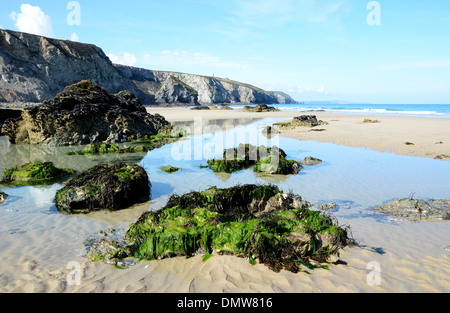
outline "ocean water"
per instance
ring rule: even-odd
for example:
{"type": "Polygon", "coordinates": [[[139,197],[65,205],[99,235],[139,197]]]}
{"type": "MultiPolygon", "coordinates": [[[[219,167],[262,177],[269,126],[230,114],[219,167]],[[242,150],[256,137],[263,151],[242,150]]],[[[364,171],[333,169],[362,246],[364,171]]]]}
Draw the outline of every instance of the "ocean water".
{"type": "MultiPolygon", "coordinates": [[[[225,188],[241,184],[274,184],[286,192],[293,192],[314,205],[336,201],[338,207],[332,211],[340,223],[356,228],[355,239],[364,241],[369,244],[390,245],[389,241],[378,243],[372,230],[383,231],[400,222],[375,211],[371,207],[399,198],[409,197],[443,199],[450,199],[450,163],[426,158],[403,156],[350,147],[278,137],[268,139],[262,135],[262,128],[283,119],[272,119],[247,120],[242,126],[225,127],[223,123],[214,128],[207,124],[197,125],[197,129],[210,129],[206,132],[196,133],[186,139],[143,154],[133,154],[101,156],[66,156],[67,151],[81,148],[47,148],[10,145],[5,138],[0,138],[0,170],[29,162],[52,161],[58,166],[81,171],[100,163],[125,161],[140,164],[148,172],[152,187],[152,196],[149,202],[118,212],[100,212],[88,215],[68,216],[59,213],[53,203],[55,193],[62,185],[27,187],[2,187],[1,190],[10,196],[0,207],[0,258],[12,262],[25,256],[36,260],[44,266],[61,268],[71,261],[82,256],[84,252],[84,240],[99,231],[109,228],[125,228],[139,218],[141,214],[149,210],[156,210],[164,206],[171,195],[203,190],[214,186],[225,188]],[[206,168],[200,168],[208,159],[221,157],[225,148],[237,147],[241,143],[250,143],[255,145],[278,146],[286,152],[289,159],[302,160],[310,155],[323,160],[322,164],[305,168],[297,175],[271,175],[255,174],[251,169],[232,174],[217,174],[206,168]],[[172,165],[181,168],[179,172],[168,174],[161,171],[160,166],[172,165]]],[[[449,221],[433,225],[438,235],[432,246],[438,253],[442,252],[442,246],[449,244],[450,232],[449,221]]]]}
{"type": "MultiPolygon", "coordinates": [[[[271,105],[283,111],[295,112],[322,111],[329,113],[361,114],[387,115],[402,116],[433,117],[438,118],[450,118],[450,104],[440,104],[436,105],[430,104],[347,104],[307,103],[302,104],[277,104],[271,105]]],[[[237,109],[244,107],[240,105],[230,106],[237,109]]]]}

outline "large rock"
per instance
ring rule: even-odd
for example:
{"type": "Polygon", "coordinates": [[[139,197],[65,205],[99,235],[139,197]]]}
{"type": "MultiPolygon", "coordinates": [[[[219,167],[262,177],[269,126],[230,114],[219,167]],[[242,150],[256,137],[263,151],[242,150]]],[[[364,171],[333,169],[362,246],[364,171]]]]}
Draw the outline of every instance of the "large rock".
{"type": "Polygon", "coordinates": [[[270,112],[277,112],[281,110],[272,107],[265,104],[261,104],[254,107],[249,106],[245,106],[242,110],[244,112],[255,112],[259,113],[270,112]]]}
{"type": "Polygon", "coordinates": [[[288,174],[298,174],[303,168],[300,162],[286,159],[287,155],[283,150],[277,147],[268,148],[264,146],[257,147],[249,144],[241,144],[236,148],[234,148],[225,150],[222,159],[214,159],[208,160],[208,167],[217,173],[220,172],[231,173],[236,172],[253,167],[254,172],[260,173],[290,175],[288,174]]]}
{"type": "Polygon", "coordinates": [[[7,120],[2,127],[2,132],[12,143],[57,146],[79,145],[97,143],[118,143],[141,139],[145,136],[156,135],[160,129],[170,124],[161,115],[149,115],[145,108],[132,93],[124,91],[114,95],[110,94],[102,88],[89,81],[82,81],[76,84],[67,87],[52,100],[45,101],[43,105],[24,110],[19,118],[7,120]]]}
{"type": "Polygon", "coordinates": [[[6,169],[4,172],[4,176],[0,183],[5,185],[22,186],[47,185],[55,183],[75,173],[70,169],[62,169],[55,167],[52,162],[46,162],[44,163],[38,162],[36,163],[29,163],[10,169],[6,169]]]}
{"type": "Polygon", "coordinates": [[[401,218],[408,221],[417,222],[450,221],[450,200],[428,200],[407,198],[405,199],[398,199],[383,205],[371,208],[387,215],[401,218]]]}
{"type": "Polygon", "coordinates": [[[141,167],[136,165],[118,164],[113,165],[101,164],[73,178],[66,183],[65,187],[57,192],[55,198],[55,204],[59,212],[76,214],[81,213],[87,213],[97,210],[109,210],[114,211],[128,208],[135,204],[148,201],[150,197],[151,185],[146,171],[141,167]]]}
{"type": "Polygon", "coordinates": [[[97,245],[93,245],[87,256],[92,260],[120,264],[119,261],[130,257],[149,260],[180,256],[188,258],[194,255],[203,254],[205,261],[215,254],[223,254],[246,258],[254,265],[258,262],[267,266],[276,273],[284,269],[295,273],[299,271],[301,266],[314,267],[311,261],[325,262],[333,255],[338,255],[341,248],[350,243],[347,230],[338,226],[332,218],[321,213],[309,210],[310,205],[299,196],[283,193],[277,187],[271,186],[244,185],[225,189],[213,188],[200,192],[194,192],[180,196],[173,195],[165,207],[158,211],[144,213],[136,223],[132,224],[127,232],[125,241],[106,244],[101,242],[97,245]]]}

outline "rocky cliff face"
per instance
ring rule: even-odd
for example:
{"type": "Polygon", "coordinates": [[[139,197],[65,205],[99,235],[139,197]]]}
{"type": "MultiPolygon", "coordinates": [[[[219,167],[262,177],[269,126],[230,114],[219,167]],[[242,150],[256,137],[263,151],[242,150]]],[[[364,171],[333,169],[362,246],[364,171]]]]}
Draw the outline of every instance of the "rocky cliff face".
{"type": "Polygon", "coordinates": [[[0,30],[0,103],[11,103],[40,102],[53,98],[67,86],[83,80],[89,80],[102,87],[112,94],[126,89],[135,94],[144,105],[181,105],[242,104],[263,104],[292,103],[293,99],[282,93],[268,92],[251,85],[237,82],[226,79],[171,72],[155,71],[113,64],[101,49],[93,45],[54,39],[23,33],[6,30],[0,30]]]}

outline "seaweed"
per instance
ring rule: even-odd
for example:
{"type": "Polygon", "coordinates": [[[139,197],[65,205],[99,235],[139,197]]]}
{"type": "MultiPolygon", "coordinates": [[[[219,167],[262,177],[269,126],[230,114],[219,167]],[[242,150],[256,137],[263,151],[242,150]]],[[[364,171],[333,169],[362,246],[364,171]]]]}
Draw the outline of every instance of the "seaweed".
{"type": "Polygon", "coordinates": [[[207,162],[209,168],[216,172],[234,173],[252,167],[255,172],[274,174],[298,174],[303,168],[300,162],[286,159],[286,153],[281,149],[277,147],[268,148],[264,146],[257,147],[249,144],[241,144],[237,148],[224,150],[223,159],[212,159],[207,162]]]}
{"type": "Polygon", "coordinates": [[[283,201],[296,196],[285,194],[274,186],[245,185],[225,189],[213,188],[200,192],[192,192],[181,196],[173,195],[165,207],[158,211],[147,212],[140,217],[136,223],[130,225],[126,234],[127,244],[117,248],[116,255],[125,258],[130,257],[139,259],[152,260],[178,256],[189,258],[195,255],[203,254],[203,262],[215,255],[232,255],[248,259],[250,264],[264,264],[274,271],[279,272],[284,269],[295,273],[299,272],[302,265],[311,264],[312,260],[325,263],[331,255],[339,253],[339,249],[346,245],[348,238],[346,230],[338,226],[332,217],[307,209],[310,205],[306,202],[283,201]],[[261,205],[255,208],[255,202],[261,205]]]}
{"type": "Polygon", "coordinates": [[[6,169],[4,172],[4,179],[0,182],[1,184],[17,186],[24,185],[28,186],[41,185],[47,185],[55,183],[75,173],[70,169],[62,169],[58,168],[51,162],[37,162],[35,163],[30,163],[10,169],[6,169]]]}

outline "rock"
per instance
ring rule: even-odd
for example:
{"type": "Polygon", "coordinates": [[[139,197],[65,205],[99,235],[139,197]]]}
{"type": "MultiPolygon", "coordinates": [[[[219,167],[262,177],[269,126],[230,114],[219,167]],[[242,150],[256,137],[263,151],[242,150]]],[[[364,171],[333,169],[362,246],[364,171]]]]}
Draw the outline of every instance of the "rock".
{"type": "Polygon", "coordinates": [[[258,147],[248,144],[242,144],[237,148],[229,149],[224,151],[223,158],[218,160],[214,159],[208,160],[208,167],[215,172],[220,172],[231,173],[247,169],[253,166],[255,172],[273,174],[282,174],[286,175],[291,174],[298,174],[303,168],[300,162],[286,159],[286,153],[277,147],[268,148],[264,146],[258,147]]]}
{"type": "Polygon", "coordinates": [[[242,112],[256,112],[260,113],[261,112],[276,112],[281,111],[273,107],[271,107],[265,104],[260,104],[262,105],[258,105],[255,107],[245,106],[242,110],[242,112]]]}
{"type": "Polygon", "coordinates": [[[378,120],[364,119],[362,123],[365,124],[369,124],[382,123],[378,120]]]}
{"type": "Polygon", "coordinates": [[[373,207],[372,209],[388,215],[402,218],[408,221],[417,222],[450,221],[450,200],[429,200],[413,199],[407,198],[409,199],[398,199],[384,205],[373,207]]]}
{"type": "Polygon", "coordinates": [[[100,87],[89,81],[83,81],[67,87],[53,99],[45,102],[40,106],[23,110],[20,118],[6,121],[1,130],[11,142],[17,144],[25,144],[57,146],[83,145],[97,143],[117,143],[137,140],[147,136],[156,135],[161,128],[170,125],[162,116],[148,114],[144,106],[129,92],[122,92],[116,95],[110,94],[100,87]]]}
{"type": "Polygon", "coordinates": [[[304,115],[296,117],[290,122],[284,123],[278,123],[274,124],[274,127],[278,129],[292,129],[296,127],[313,127],[329,125],[329,123],[316,119],[318,118],[314,115],[304,115]]]}
{"type": "Polygon", "coordinates": [[[277,130],[270,126],[266,126],[265,128],[264,126],[263,132],[262,130],[263,135],[269,139],[271,139],[275,136],[280,134],[279,133],[277,130]]]}
{"type": "Polygon", "coordinates": [[[304,127],[314,127],[318,126],[329,125],[328,123],[317,119],[318,118],[314,115],[302,115],[304,116],[295,117],[292,122],[292,126],[297,127],[297,126],[304,127]]]}
{"type": "Polygon", "coordinates": [[[220,107],[220,110],[227,110],[231,111],[234,110],[234,109],[228,106],[224,105],[220,107]]]}
{"type": "Polygon", "coordinates": [[[306,157],[301,163],[303,164],[301,165],[310,166],[314,166],[318,164],[322,163],[322,160],[312,157],[306,157]]]}
{"type": "Polygon", "coordinates": [[[196,107],[193,107],[189,110],[211,110],[209,106],[194,106],[196,107]]]}
{"type": "Polygon", "coordinates": [[[173,173],[174,173],[180,170],[180,168],[174,167],[170,165],[166,166],[162,166],[160,169],[165,172],[170,174],[173,173]]]}
{"type": "Polygon", "coordinates": [[[8,196],[6,193],[2,192],[0,192],[0,204],[3,204],[6,200],[8,196]]]}
{"type": "Polygon", "coordinates": [[[63,213],[73,214],[86,213],[97,210],[109,210],[114,211],[128,208],[135,204],[149,201],[151,188],[148,175],[142,167],[136,165],[118,164],[111,165],[101,164],[69,180],[62,189],[57,192],[55,198],[55,204],[58,210],[63,213]]]}
{"type": "MultiPolygon", "coordinates": [[[[347,230],[338,226],[330,217],[308,209],[310,204],[302,200],[300,196],[282,193],[276,186],[243,185],[226,189],[213,188],[200,192],[193,192],[181,196],[173,195],[165,207],[158,211],[151,211],[144,214],[128,228],[125,244],[110,245],[105,254],[105,259],[110,262],[113,257],[118,262],[128,258],[152,260],[181,256],[188,258],[202,253],[204,262],[216,253],[248,258],[251,264],[264,264],[274,271],[279,272],[284,269],[295,273],[299,272],[301,266],[314,267],[313,263],[328,261],[332,255],[338,255],[340,250],[349,243],[347,230]]],[[[95,250],[95,260],[102,260],[99,250],[95,250]]]]}
{"type": "Polygon", "coordinates": [[[110,93],[116,93],[123,90],[130,90],[144,105],[181,106],[201,104],[208,105],[223,103],[231,104],[258,103],[286,103],[291,101],[289,96],[280,92],[274,94],[251,85],[233,81],[228,79],[172,72],[156,71],[115,64],[105,54],[102,49],[94,45],[50,38],[19,32],[0,29],[0,102],[13,103],[38,103],[53,98],[67,86],[82,80],[89,80],[103,87],[110,93]]]}
{"type": "Polygon", "coordinates": [[[21,185],[27,185],[31,186],[36,185],[46,185],[55,183],[75,173],[73,170],[56,168],[52,162],[47,162],[43,163],[37,162],[39,163],[30,163],[11,169],[5,170],[3,180],[0,182],[1,184],[18,186],[21,185]]]}
{"type": "Polygon", "coordinates": [[[67,153],[67,155],[91,155],[114,154],[137,153],[143,153],[148,152],[152,148],[144,146],[133,146],[124,148],[120,148],[116,145],[110,144],[99,144],[95,144],[87,145],[83,150],[67,153]]]}

